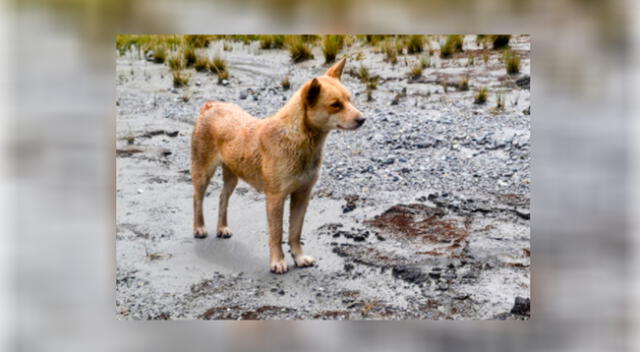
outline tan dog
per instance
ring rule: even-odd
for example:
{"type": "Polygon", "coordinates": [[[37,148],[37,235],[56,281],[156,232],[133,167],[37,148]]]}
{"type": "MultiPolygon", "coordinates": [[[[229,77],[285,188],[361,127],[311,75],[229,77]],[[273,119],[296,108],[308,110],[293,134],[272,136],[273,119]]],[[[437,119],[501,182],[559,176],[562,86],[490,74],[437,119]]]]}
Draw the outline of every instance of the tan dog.
{"type": "Polygon", "coordinates": [[[310,256],[304,254],[300,241],[303,222],[312,188],[317,180],[322,158],[322,149],[328,133],[334,129],[354,130],[361,126],[365,120],[360,112],[350,102],[350,94],[341,83],[340,79],[346,60],[342,59],[321,76],[306,82],[274,116],[263,119],[256,119],[234,104],[219,102],[208,102],[204,104],[196,121],[192,137],[192,175],[194,190],[194,234],[197,239],[207,237],[202,210],[203,198],[210,179],[218,166],[222,166],[224,186],[220,196],[217,237],[227,238],[233,235],[227,224],[227,211],[228,201],[240,178],[258,190],[266,194],[270,255],[270,270],[276,273],[286,273],[288,269],[281,246],[283,228],[283,210],[285,199],[290,196],[289,244],[295,264],[302,267],[313,265],[315,260],[310,256]]]}

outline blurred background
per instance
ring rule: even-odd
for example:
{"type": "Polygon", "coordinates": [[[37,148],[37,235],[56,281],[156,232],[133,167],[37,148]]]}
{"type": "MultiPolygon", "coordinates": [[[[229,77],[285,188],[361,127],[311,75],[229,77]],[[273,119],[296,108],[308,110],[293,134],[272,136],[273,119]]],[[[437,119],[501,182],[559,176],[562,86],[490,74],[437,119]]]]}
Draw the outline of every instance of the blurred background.
{"type": "Polygon", "coordinates": [[[173,350],[189,347],[222,350],[308,350],[341,349],[379,351],[403,349],[461,351],[639,351],[638,262],[638,163],[640,125],[634,117],[638,110],[638,5],[636,1],[557,0],[417,1],[326,0],[322,2],[283,0],[270,1],[244,0],[213,2],[194,0],[172,2],[165,0],[29,0],[0,2],[0,36],[6,44],[0,49],[0,342],[2,351],[173,350]],[[526,33],[532,35],[532,319],[527,322],[341,322],[117,322],[114,304],[115,240],[115,35],[121,33],[448,33],[526,33]]]}

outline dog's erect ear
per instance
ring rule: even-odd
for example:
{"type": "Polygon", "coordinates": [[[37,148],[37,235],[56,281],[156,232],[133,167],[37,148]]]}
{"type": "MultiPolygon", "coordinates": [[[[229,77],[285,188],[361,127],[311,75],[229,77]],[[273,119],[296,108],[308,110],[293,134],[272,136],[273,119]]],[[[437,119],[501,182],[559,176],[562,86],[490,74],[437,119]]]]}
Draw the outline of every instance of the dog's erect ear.
{"type": "Polygon", "coordinates": [[[340,80],[342,73],[344,67],[346,62],[346,56],[339,61],[331,67],[330,67],[326,73],[327,76],[335,78],[339,80],[340,80]]]}
{"type": "Polygon", "coordinates": [[[310,107],[314,106],[317,101],[320,94],[321,86],[319,82],[315,77],[302,89],[302,98],[306,105],[310,107]]]}

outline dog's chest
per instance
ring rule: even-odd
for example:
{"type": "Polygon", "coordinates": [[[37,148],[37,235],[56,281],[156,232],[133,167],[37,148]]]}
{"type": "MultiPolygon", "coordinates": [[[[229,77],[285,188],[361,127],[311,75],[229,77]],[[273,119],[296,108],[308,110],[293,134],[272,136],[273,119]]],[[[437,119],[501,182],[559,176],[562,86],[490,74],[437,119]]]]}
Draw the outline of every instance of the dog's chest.
{"type": "Polygon", "coordinates": [[[313,156],[313,157],[306,159],[299,160],[294,170],[293,174],[296,185],[303,185],[308,184],[315,181],[318,175],[320,168],[321,162],[321,158],[318,156],[313,156]]]}

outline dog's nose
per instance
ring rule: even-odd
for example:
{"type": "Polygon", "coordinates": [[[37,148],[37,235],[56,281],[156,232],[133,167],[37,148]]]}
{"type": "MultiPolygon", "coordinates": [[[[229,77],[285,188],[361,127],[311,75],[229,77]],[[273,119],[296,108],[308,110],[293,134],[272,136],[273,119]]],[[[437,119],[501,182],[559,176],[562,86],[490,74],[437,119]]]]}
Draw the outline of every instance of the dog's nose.
{"type": "Polygon", "coordinates": [[[358,117],[356,120],[356,121],[358,125],[359,126],[363,125],[366,120],[366,119],[362,117],[358,117]]]}

